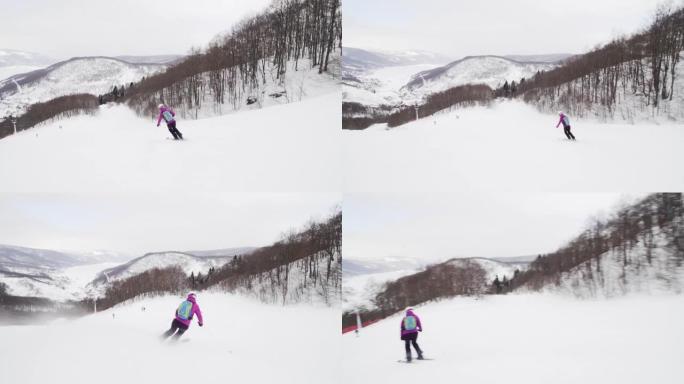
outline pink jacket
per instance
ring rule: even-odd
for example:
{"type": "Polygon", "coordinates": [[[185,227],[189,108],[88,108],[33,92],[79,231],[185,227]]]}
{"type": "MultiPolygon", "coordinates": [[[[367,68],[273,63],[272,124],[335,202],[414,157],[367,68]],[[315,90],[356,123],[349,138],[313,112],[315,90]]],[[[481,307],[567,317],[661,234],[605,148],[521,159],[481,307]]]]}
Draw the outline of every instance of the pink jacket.
{"type": "Polygon", "coordinates": [[[557,123],[556,128],[558,128],[562,123],[564,127],[571,125],[569,123],[569,120],[565,114],[560,114],[559,122],[557,123]]]}
{"type": "Polygon", "coordinates": [[[197,315],[198,322],[201,327],[203,324],[203,319],[201,311],[199,306],[196,302],[195,295],[193,294],[189,294],[186,301],[190,301],[193,304],[190,317],[186,320],[179,317],[176,311],[175,315],[175,319],[188,327],[190,325],[194,316],[197,315]]]}
{"type": "Polygon", "coordinates": [[[403,336],[408,334],[422,332],[422,325],[420,320],[418,316],[410,309],[409,308],[406,312],[406,316],[402,319],[401,326],[401,335],[403,336]],[[417,325],[416,329],[411,330],[407,330],[405,327],[405,321],[406,317],[410,317],[408,316],[414,317],[416,321],[416,325],[417,325]]]}
{"type": "Polygon", "coordinates": [[[165,120],[167,124],[176,120],[173,118],[172,118],[169,120],[167,120],[164,116],[164,112],[168,111],[171,115],[171,116],[175,117],[175,115],[174,111],[169,108],[165,106],[161,108],[160,109],[160,110],[158,118],[157,126],[159,126],[162,119],[164,119],[165,120]]]}

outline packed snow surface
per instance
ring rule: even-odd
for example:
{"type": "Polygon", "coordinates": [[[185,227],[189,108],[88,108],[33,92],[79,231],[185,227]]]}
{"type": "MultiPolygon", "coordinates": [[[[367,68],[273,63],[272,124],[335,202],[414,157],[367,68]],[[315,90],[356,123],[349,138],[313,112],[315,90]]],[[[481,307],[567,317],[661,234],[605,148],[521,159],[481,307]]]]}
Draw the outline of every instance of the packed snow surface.
{"type": "Polygon", "coordinates": [[[0,139],[0,192],[13,193],[31,192],[115,194],[172,193],[177,196],[198,195],[205,191],[248,192],[252,191],[311,192],[341,191],[340,95],[338,91],[294,103],[200,120],[179,119],[177,126],[187,140],[174,142],[165,126],[156,127],[156,116],[138,117],[125,106],[103,106],[96,116],[80,116],[54,122],[0,139]]]}
{"type": "Polygon", "coordinates": [[[352,333],[342,336],[343,367],[350,367],[339,372],[344,383],[492,383],[497,382],[534,384],[559,383],[654,383],[673,384],[681,382],[681,346],[684,341],[684,296],[630,296],[617,299],[578,300],[556,295],[529,294],[488,297],[483,299],[461,298],[416,307],[416,313],[421,319],[424,331],[418,336],[418,343],[430,360],[401,364],[396,361],[404,358],[404,346],[399,337],[401,315],[396,315],[363,329],[358,338],[352,333]]]}
{"type": "Polygon", "coordinates": [[[621,123],[601,123],[594,120],[576,119],[570,115],[573,132],[578,140],[573,142],[566,139],[562,127],[555,128],[559,118],[554,114],[544,114],[520,101],[496,101],[491,107],[472,107],[439,114],[389,130],[380,124],[363,131],[343,131],[344,187],[346,192],[383,191],[405,191],[507,190],[513,187],[536,191],[571,192],[577,191],[588,192],[622,191],[641,192],[684,190],[684,176],[682,172],[684,132],[682,125],[670,122],[633,124],[621,123]]]}
{"type": "Polygon", "coordinates": [[[160,340],[160,335],[169,328],[174,312],[184,297],[167,297],[141,300],[121,305],[106,311],[71,321],[56,321],[48,325],[14,326],[0,327],[0,338],[5,346],[0,353],[0,367],[4,382],[29,384],[50,382],[59,383],[85,383],[96,382],[102,384],[139,383],[202,383],[206,384],[231,382],[248,383],[301,383],[340,382],[339,311],[328,307],[266,305],[235,295],[199,293],[197,299],[204,316],[204,327],[198,327],[196,320],[178,342],[160,340]]]}

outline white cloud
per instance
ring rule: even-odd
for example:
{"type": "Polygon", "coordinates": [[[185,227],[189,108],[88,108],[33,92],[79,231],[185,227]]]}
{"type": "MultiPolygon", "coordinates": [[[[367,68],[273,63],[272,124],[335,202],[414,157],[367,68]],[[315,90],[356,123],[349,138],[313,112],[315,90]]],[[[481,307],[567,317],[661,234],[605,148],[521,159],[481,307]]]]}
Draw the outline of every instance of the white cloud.
{"type": "Polygon", "coordinates": [[[270,0],[198,0],[194,1],[172,0],[119,0],[115,1],[101,0],[59,0],[0,0],[0,48],[10,48],[41,53],[60,59],[76,56],[109,55],[185,54],[192,46],[204,46],[218,34],[230,30],[236,22],[263,9],[269,4],[270,0]]]}
{"type": "Polygon", "coordinates": [[[344,200],[344,256],[353,259],[379,259],[391,256],[409,257],[432,262],[454,257],[506,257],[528,255],[553,251],[578,234],[592,216],[610,213],[618,202],[633,200],[633,196],[614,194],[545,194],[513,193],[502,190],[484,193],[428,194],[346,194],[344,200]]]}
{"type": "Polygon", "coordinates": [[[86,251],[99,249],[135,253],[164,250],[195,250],[268,245],[279,239],[281,234],[292,229],[299,229],[311,219],[321,219],[327,217],[340,202],[340,194],[312,193],[219,193],[194,196],[190,198],[168,191],[160,191],[154,196],[133,196],[45,195],[41,194],[15,195],[0,195],[0,244],[7,244],[48,249],[86,251]]]}
{"type": "Polygon", "coordinates": [[[373,6],[368,6],[365,0],[347,0],[344,5],[344,45],[352,47],[395,50],[410,49],[425,49],[457,57],[481,54],[501,54],[581,53],[622,33],[631,33],[646,25],[658,2],[650,0],[578,0],[570,2],[566,0],[488,0],[466,1],[422,0],[373,0],[373,6]]]}

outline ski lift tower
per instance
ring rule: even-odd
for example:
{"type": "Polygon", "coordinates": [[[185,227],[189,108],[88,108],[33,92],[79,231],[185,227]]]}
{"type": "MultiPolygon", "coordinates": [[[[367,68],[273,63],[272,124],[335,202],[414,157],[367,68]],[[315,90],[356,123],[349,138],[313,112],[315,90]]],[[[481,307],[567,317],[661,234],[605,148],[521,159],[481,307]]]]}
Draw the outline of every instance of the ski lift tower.
{"type": "Polygon", "coordinates": [[[360,314],[357,309],[356,314],[357,327],[355,331],[357,338],[359,335],[360,330],[362,327],[362,323],[361,319],[360,314]]]}
{"type": "MultiPolygon", "coordinates": [[[[417,121],[419,118],[419,99],[416,99],[414,105],[416,117],[415,120],[417,121]]],[[[422,81],[422,86],[425,87],[425,82],[426,84],[424,77],[422,73],[419,73],[419,75],[422,81]]]]}
{"type": "Polygon", "coordinates": [[[16,124],[16,117],[15,117],[12,115],[10,115],[9,118],[13,125],[13,130],[15,135],[17,133],[16,124]]]}

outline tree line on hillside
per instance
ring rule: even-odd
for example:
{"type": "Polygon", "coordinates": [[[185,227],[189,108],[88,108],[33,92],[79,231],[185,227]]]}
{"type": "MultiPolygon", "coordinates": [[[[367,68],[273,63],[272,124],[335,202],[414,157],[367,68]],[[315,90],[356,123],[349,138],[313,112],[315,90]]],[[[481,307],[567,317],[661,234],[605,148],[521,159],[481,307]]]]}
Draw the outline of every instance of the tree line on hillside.
{"type": "Polygon", "coordinates": [[[17,117],[11,116],[0,122],[0,138],[13,134],[15,122],[17,132],[27,129],[54,118],[69,117],[81,114],[92,114],[98,109],[98,97],[88,94],[77,94],[75,95],[63,96],[44,102],[31,104],[23,115],[17,117]]]}
{"type": "MultiPolygon", "coordinates": [[[[465,259],[456,264],[449,261],[427,267],[424,271],[403,277],[391,282],[386,283],[373,300],[374,307],[361,309],[360,314],[364,322],[381,319],[403,310],[407,307],[443,298],[458,296],[471,296],[489,293],[486,271],[476,262],[472,260],[465,259]]],[[[343,327],[351,326],[356,324],[356,312],[345,312],[343,316],[343,327]]]]}
{"type": "Polygon", "coordinates": [[[602,106],[610,116],[621,98],[630,95],[639,97],[643,105],[657,111],[662,100],[672,100],[675,90],[676,68],[681,58],[680,53],[684,48],[684,7],[674,10],[662,5],[657,11],[651,24],[646,30],[629,37],[620,37],[585,54],[571,58],[556,69],[538,73],[533,77],[519,83],[516,89],[497,89],[497,95],[514,96],[520,93],[526,102],[535,103],[546,109],[562,109],[581,116],[594,105],[602,106]]]}
{"type": "Polygon", "coordinates": [[[486,85],[480,84],[469,84],[451,88],[444,91],[432,94],[428,96],[423,104],[419,106],[406,106],[397,112],[390,115],[387,119],[388,127],[395,127],[402,125],[420,118],[430,116],[440,111],[456,106],[469,106],[479,104],[485,104],[493,99],[493,90],[486,85]]]}
{"type": "Polygon", "coordinates": [[[531,264],[529,269],[518,274],[510,283],[510,291],[523,287],[533,290],[540,290],[550,284],[560,284],[563,273],[591,261],[596,270],[586,275],[590,278],[601,273],[602,263],[602,256],[611,251],[618,256],[622,270],[622,276],[626,276],[625,270],[634,264],[651,265],[658,245],[654,242],[656,230],[667,239],[666,248],[670,250],[673,265],[681,266],[684,262],[684,203],[681,193],[659,193],[648,196],[634,205],[622,207],[610,219],[604,220],[597,219],[578,236],[563,247],[550,254],[540,255],[531,264]],[[639,243],[645,248],[643,254],[630,252],[639,243]]]}
{"type": "Polygon", "coordinates": [[[343,101],[342,106],[342,128],[352,130],[363,130],[374,124],[387,123],[388,118],[397,108],[397,107],[386,105],[382,105],[375,107],[368,106],[357,102],[347,102],[343,101]]]}
{"type": "Polygon", "coordinates": [[[124,98],[128,104],[140,114],[148,114],[156,111],[156,105],[161,102],[188,110],[200,108],[204,100],[204,95],[208,94],[215,107],[227,103],[236,105],[244,99],[244,92],[251,88],[258,88],[259,84],[265,84],[272,74],[267,69],[274,68],[275,81],[281,80],[287,69],[287,63],[293,61],[295,71],[302,59],[308,59],[309,65],[320,73],[328,70],[330,54],[341,47],[342,27],[339,0],[276,0],[262,13],[244,20],[234,27],[231,33],[215,39],[204,52],[196,50],[182,61],[162,73],[151,76],[138,83],[124,98]]]}
{"type": "Polygon", "coordinates": [[[198,291],[217,288],[223,291],[253,293],[262,300],[272,302],[295,302],[303,298],[305,291],[312,290],[328,304],[341,299],[341,254],[342,214],[339,212],[323,222],[312,222],[302,231],[289,233],[272,245],[260,248],[251,253],[234,257],[231,261],[220,268],[211,268],[206,275],[192,273],[189,277],[178,266],[161,269],[152,269],[129,278],[113,282],[107,289],[103,298],[98,299],[98,310],[104,310],[124,301],[141,296],[151,296],[165,294],[180,294],[190,289],[198,291]]]}
{"type": "Polygon", "coordinates": [[[342,278],[341,272],[342,214],[340,212],[323,222],[311,222],[304,231],[288,233],[281,240],[268,247],[260,248],[248,256],[242,257],[218,270],[206,282],[205,287],[217,286],[227,291],[243,290],[248,291],[261,290],[259,296],[265,300],[287,302],[290,297],[296,301],[307,289],[314,289],[325,302],[332,302],[340,299],[342,278]],[[294,276],[301,281],[291,281],[294,276]]]}

